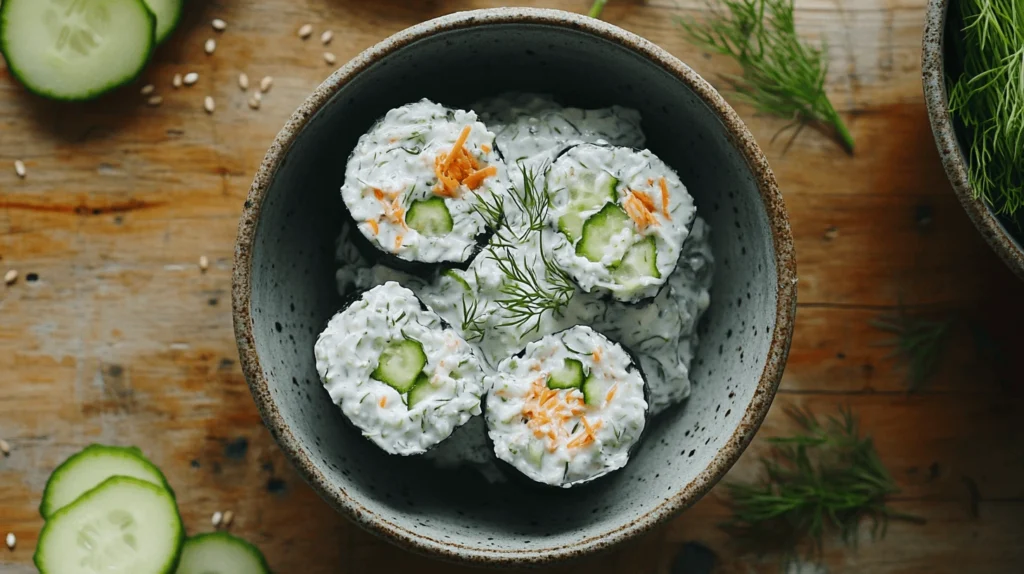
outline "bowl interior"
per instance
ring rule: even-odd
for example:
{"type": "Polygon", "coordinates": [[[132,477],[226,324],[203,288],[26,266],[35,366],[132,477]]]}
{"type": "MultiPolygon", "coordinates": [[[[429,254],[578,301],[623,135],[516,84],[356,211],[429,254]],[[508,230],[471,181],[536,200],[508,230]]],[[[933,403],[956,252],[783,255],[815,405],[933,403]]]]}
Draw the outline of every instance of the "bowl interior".
{"type": "Polygon", "coordinates": [[[287,453],[324,496],[361,522],[427,550],[445,547],[454,555],[518,553],[534,555],[599,539],[625,528],[679,495],[695,501],[717,477],[706,471],[733,436],[752,401],[769,402],[774,388],[757,390],[775,329],[778,279],[771,227],[755,175],[738,151],[721,120],[685,83],[633,49],[580,30],[547,24],[497,24],[442,31],[394,50],[344,84],[297,136],[269,185],[259,215],[252,254],[250,307],[255,348],[269,389],[261,406],[276,437],[286,427],[295,441],[287,453]],[[561,102],[577,106],[625,105],[642,111],[649,148],[676,169],[693,194],[700,214],[710,222],[717,268],[711,307],[700,329],[702,344],[692,367],[693,391],[690,400],[659,418],[630,466],[603,482],[577,491],[546,492],[511,484],[490,485],[473,472],[442,472],[417,461],[387,456],[347,426],[318,380],[312,350],[317,334],[339,307],[333,252],[344,210],[339,191],[347,158],[359,136],[389,109],[425,96],[451,106],[466,106],[476,99],[506,91],[531,91],[554,94],[561,102]]]}

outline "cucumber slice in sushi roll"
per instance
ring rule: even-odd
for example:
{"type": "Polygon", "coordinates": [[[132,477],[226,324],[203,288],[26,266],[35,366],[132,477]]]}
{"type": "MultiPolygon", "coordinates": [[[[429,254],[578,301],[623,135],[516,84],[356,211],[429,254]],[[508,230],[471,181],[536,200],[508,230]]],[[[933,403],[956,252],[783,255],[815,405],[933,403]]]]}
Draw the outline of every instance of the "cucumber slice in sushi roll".
{"type": "Polygon", "coordinates": [[[380,255],[383,263],[407,271],[418,272],[439,266],[466,267],[487,239],[488,223],[476,207],[477,197],[504,191],[506,184],[505,167],[494,145],[495,137],[472,111],[452,110],[426,99],[388,111],[358,142],[347,163],[345,181],[341,190],[342,197],[360,233],[380,255]]]}
{"type": "Polygon", "coordinates": [[[498,459],[535,483],[563,488],[585,484],[624,467],[641,438],[647,423],[649,409],[646,382],[638,363],[625,348],[586,326],[576,326],[528,344],[520,355],[503,360],[489,380],[491,387],[486,399],[485,417],[489,438],[498,459]]]}
{"type": "Polygon", "coordinates": [[[143,0],[4,0],[0,5],[0,49],[13,75],[33,93],[56,100],[79,101],[92,99],[133,81],[140,73],[149,59],[155,44],[156,19],[143,0]]]}
{"type": "Polygon", "coordinates": [[[331,398],[349,420],[363,435],[389,454],[404,455],[422,454],[448,437],[457,428],[480,412],[485,379],[482,367],[471,346],[435,312],[423,304],[412,291],[394,282],[387,282],[363,293],[332,318],[316,342],[314,351],[318,373],[331,398]]]}
{"type": "Polygon", "coordinates": [[[548,223],[563,238],[553,247],[554,259],[586,292],[605,292],[620,301],[632,303],[655,296],[674,270],[696,212],[691,197],[675,172],[649,151],[592,144],[581,144],[568,149],[554,161],[546,177],[551,206],[548,213],[548,223]]]}

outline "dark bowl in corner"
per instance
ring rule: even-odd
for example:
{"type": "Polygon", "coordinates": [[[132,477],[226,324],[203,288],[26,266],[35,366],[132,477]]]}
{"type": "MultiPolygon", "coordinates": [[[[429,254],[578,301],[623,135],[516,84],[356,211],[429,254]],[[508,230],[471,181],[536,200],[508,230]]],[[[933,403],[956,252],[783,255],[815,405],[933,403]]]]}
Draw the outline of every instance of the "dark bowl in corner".
{"type": "Polygon", "coordinates": [[[949,13],[958,0],[929,0],[923,39],[922,73],[924,94],[932,128],[942,163],[954,190],[974,225],[1007,266],[1020,278],[1024,280],[1024,249],[1021,241],[1024,235],[1014,222],[998,215],[988,203],[976,196],[968,178],[968,159],[964,152],[968,145],[964,128],[950,116],[948,105],[948,77],[962,69],[962,64],[947,37],[959,32],[959,15],[949,13]]]}

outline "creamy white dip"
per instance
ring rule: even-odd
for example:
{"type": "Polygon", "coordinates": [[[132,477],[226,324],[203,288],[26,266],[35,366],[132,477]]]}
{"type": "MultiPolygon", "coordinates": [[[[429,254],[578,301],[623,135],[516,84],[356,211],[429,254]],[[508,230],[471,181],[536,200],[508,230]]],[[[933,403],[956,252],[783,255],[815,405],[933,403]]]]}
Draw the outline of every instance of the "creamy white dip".
{"type": "Polygon", "coordinates": [[[356,301],[332,318],[316,342],[314,351],[318,373],[331,398],[363,435],[391,454],[405,455],[420,454],[447,438],[453,430],[481,412],[480,404],[484,388],[484,374],[472,348],[434,312],[423,308],[413,292],[395,282],[387,282],[366,292],[356,301]],[[403,339],[413,340],[421,344],[426,357],[425,373],[429,373],[430,390],[426,397],[410,407],[407,397],[391,386],[371,377],[384,350],[390,342],[403,339]]]}
{"type": "Polygon", "coordinates": [[[533,480],[545,484],[566,487],[591,480],[625,466],[629,459],[630,450],[638,441],[645,426],[648,406],[644,397],[644,380],[627,352],[587,326],[577,326],[526,345],[523,356],[505,359],[498,365],[496,373],[488,378],[487,408],[485,416],[496,456],[533,480]],[[547,385],[548,376],[563,367],[566,359],[580,361],[585,374],[587,389],[550,389],[547,385]],[[590,398],[584,401],[585,391],[589,391],[590,398]]]}
{"type": "MultiPolygon", "coordinates": [[[[709,305],[713,266],[708,225],[698,216],[692,221],[687,239],[682,243],[675,269],[657,295],[637,306],[613,301],[606,296],[577,289],[567,306],[541,315],[536,323],[508,325],[511,319],[498,301],[506,297],[500,290],[506,278],[487,250],[479,254],[466,271],[454,272],[470,289],[446,274],[427,280],[380,265],[369,266],[343,231],[338,243],[338,285],[342,294],[396,280],[412,290],[466,338],[484,360],[483,368],[489,372],[501,361],[521,351],[528,343],[577,325],[586,325],[637,352],[648,380],[652,415],[684,400],[690,393],[690,364],[698,342],[697,323],[709,305]],[[466,310],[476,308],[475,322],[470,332],[462,330],[466,310]]],[[[514,185],[522,187],[522,175],[514,160],[535,171],[550,163],[561,149],[576,143],[603,143],[640,148],[645,144],[637,111],[616,107],[598,110],[567,109],[542,96],[522,95],[492,99],[472,106],[495,135],[497,144],[509,161],[508,178],[514,185]]],[[[473,464],[490,459],[484,433],[471,422],[427,455],[447,466],[462,462],[473,464]]],[[[543,289],[548,289],[540,247],[548,252],[558,239],[558,232],[546,227],[543,233],[532,233],[509,254],[517,264],[536,273],[543,289]]],[[[507,218],[513,228],[522,229],[526,221],[513,202],[505,201],[507,218]]]]}
{"type": "Polygon", "coordinates": [[[360,138],[347,164],[342,196],[361,233],[379,248],[404,260],[423,262],[465,262],[477,249],[477,237],[484,232],[484,220],[473,208],[473,196],[506,188],[505,167],[495,149],[495,137],[472,111],[453,110],[426,100],[393,109],[360,138]],[[483,179],[479,187],[470,190],[465,184],[442,194],[436,164],[439,156],[451,153],[453,146],[468,127],[468,135],[463,146],[481,169],[493,166],[499,173],[483,179]],[[422,234],[405,223],[415,201],[441,197],[452,219],[452,231],[443,235],[422,234]]]}

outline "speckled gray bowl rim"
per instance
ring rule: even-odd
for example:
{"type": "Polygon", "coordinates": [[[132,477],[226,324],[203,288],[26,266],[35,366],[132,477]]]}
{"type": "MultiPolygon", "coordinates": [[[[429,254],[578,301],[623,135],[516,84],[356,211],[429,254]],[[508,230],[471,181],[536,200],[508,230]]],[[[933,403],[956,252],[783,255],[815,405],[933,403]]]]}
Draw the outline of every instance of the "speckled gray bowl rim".
{"type": "Polygon", "coordinates": [[[959,142],[948,109],[948,104],[943,43],[945,25],[950,0],[930,0],[927,11],[927,18],[923,36],[922,67],[923,90],[932,129],[943,166],[960,202],[975,226],[989,244],[1010,269],[1020,278],[1024,280],[1024,249],[997,218],[988,204],[975,196],[968,177],[967,161],[959,142]]]}
{"type": "Polygon", "coordinates": [[[413,551],[438,558],[460,562],[506,566],[547,563],[597,552],[636,536],[665,521],[696,502],[733,466],[764,420],[780,383],[791,341],[796,310],[796,267],[792,236],[783,199],[766,159],[740,118],[715,89],[681,61],[649,41],[608,23],[576,14],[549,9],[501,8],[455,13],[408,28],[366,50],[330,76],[296,111],[271,145],[255,177],[239,223],[232,288],[234,328],[243,371],[262,418],[284,452],[307,482],[329,503],[360,526],[413,551]],[[599,534],[564,546],[534,549],[497,549],[454,544],[399,526],[371,512],[356,498],[318,472],[307,451],[288,427],[274,401],[257,354],[250,305],[253,251],[261,205],[284,158],[309,121],[345,84],[381,58],[416,41],[444,31],[507,24],[549,25],[580,31],[619,45],[656,64],[690,88],[718,117],[728,132],[733,147],[742,155],[756,179],[769,222],[777,269],[777,301],[774,327],[764,370],[738,427],[709,465],[691,482],[649,512],[599,534]]]}

